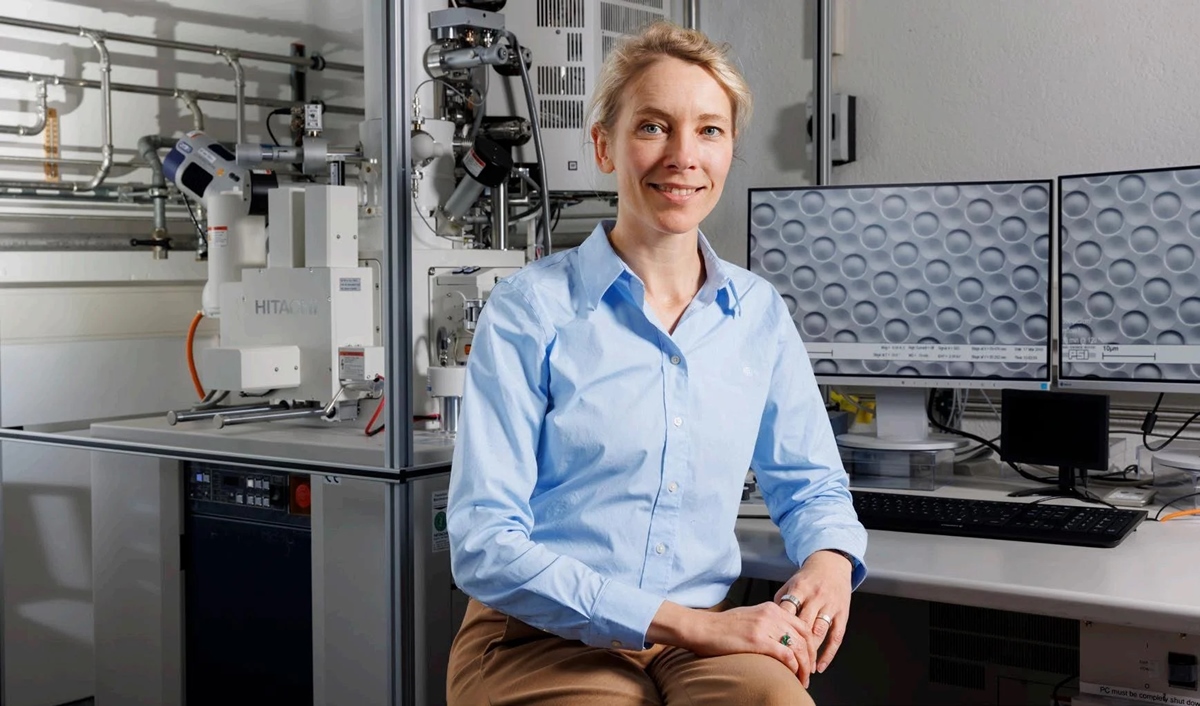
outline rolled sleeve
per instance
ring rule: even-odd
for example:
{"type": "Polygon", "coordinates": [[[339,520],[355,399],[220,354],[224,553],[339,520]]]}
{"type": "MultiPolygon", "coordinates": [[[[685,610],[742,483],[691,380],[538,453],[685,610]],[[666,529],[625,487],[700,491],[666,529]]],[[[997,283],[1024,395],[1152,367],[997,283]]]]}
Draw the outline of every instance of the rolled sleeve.
{"type": "Polygon", "coordinates": [[[755,473],[771,518],[779,528],[790,560],[800,566],[815,550],[834,549],[845,552],[854,558],[853,587],[859,586],[867,573],[865,561],[867,533],[857,518],[844,469],[806,350],[782,301],[778,301],[776,309],[780,311],[777,353],[770,387],[751,466],[755,473]]]}

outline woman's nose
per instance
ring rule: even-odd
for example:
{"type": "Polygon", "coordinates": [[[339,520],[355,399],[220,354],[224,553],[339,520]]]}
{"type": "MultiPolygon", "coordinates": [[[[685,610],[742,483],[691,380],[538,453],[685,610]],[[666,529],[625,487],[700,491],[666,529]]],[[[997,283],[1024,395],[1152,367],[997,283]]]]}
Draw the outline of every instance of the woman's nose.
{"type": "Polygon", "coordinates": [[[695,136],[685,131],[676,131],[668,141],[667,160],[667,166],[681,169],[689,169],[698,166],[699,153],[698,149],[699,145],[695,136]]]}

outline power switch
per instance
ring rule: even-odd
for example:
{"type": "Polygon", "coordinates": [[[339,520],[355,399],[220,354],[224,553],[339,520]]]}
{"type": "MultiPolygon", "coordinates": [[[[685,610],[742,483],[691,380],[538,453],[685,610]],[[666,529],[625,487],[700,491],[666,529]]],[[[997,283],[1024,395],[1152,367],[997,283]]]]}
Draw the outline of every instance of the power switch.
{"type": "Polygon", "coordinates": [[[1168,683],[1172,687],[1194,690],[1198,689],[1198,659],[1196,655],[1168,652],[1168,683]]]}

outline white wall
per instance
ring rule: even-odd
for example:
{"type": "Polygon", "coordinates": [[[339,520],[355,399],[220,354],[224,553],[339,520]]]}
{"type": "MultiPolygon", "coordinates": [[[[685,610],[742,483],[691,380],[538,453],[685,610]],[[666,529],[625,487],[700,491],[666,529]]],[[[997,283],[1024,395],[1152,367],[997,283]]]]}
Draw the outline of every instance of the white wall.
{"type": "MultiPolygon", "coordinates": [[[[1200,4],[1190,0],[1123,1],[1115,0],[835,0],[843,4],[845,54],[834,59],[833,87],[859,97],[858,162],[832,169],[835,184],[925,180],[1048,178],[1065,173],[1200,163],[1200,134],[1194,129],[1200,94],[1193,89],[1200,65],[1193,29],[1200,25],[1200,4]]],[[[738,263],[745,259],[745,188],[810,183],[808,161],[803,152],[803,103],[812,86],[806,3],[795,0],[731,3],[701,2],[701,27],[713,38],[732,41],[759,107],[740,150],[745,161],[734,165],[722,203],[704,225],[722,255],[738,263]]]]}
{"type": "Polygon", "coordinates": [[[699,27],[713,39],[730,44],[735,58],[754,94],[753,120],[740,139],[721,201],[702,225],[702,230],[722,258],[742,266],[747,264],[747,188],[759,186],[794,186],[810,183],[811,165],[804,148],[805,100],[812,87],[811,51],[805,51],[806,2],[799,0],[756,0],[752,3],[711,0],[700,3],[699,27]]]}
{"type": "Polygon", "coordinates": [[[1190,0],[1127,2],[1120,0],[1018,0],[961,2],[956,0],[838,0],[846,5],[847,54],[835,60],[835,89],[860,96],[859,162],[833,170],[837,183],[923,179],[1045,178],[1067,173],[1200,163],[1200,134],[1195,130],[1200,94],[1193,90],[1200,66],[1194,31],[1200,24],[1200,4],[1190,0]]]}
{"type": "MultiPolygon", "coordinates": [[[[0,367],[10,388],[35,376],[43,383],[23,396],[4,395],[3,424],[34,424],[93,414],[79,408],[82,400],[119,399],[124,406],[110,413],[158,412],[177,389],[176,407],[192,402],[182,356],[184,332],[197,307],[204,270],[188,253],[175,253],[167,262],[151,260],[150,254],[76,253],[0,253],[0,367]],[[55,301],[87,303],[89,320],[71,333],[65,323],[77,308],[62,309],[55,301]],[[91,294],[116,292],[115,282],[122,282],[120,307],[106,313],[91,294]],[[29,298],[41,296],[34,307],[46,311],[41,323],[26,316],[29,298]],[[72,381],[43,367],[53,353],[55,370],[86,373],[72,381]],[[115,380],[127,380],[120,390],[103,389],[115,380]],[[136,399],[148,409],[129,409],[136,399]],[[91,379],[95,389],[81,389],[91,379]]],[[[89,454],[16,443],[3,443],[3,473],[5,703],[15,706],[51,706],[92,695],[93,651],[89,454]]],[[[208,0],[201,4],[179,0],[6,0],[0,3],[2,16],[282,54],[297,40],[331,60],[362,65],[361,2],[313,0],[208,0]]],[[[232,72],[219,57],[111,42],[112,81],[234,94],[232,72]]],[[[99,78],[96,55],[86,40],[73,36],[0,26],[0,69],[99,78]]],[[[113,92],[115,162],[135,159],[137,138],[145,134],[178,135],[191,127],[191,114],[175,99],[113,92]]],[[[62,157],[99,159],[99,91],[51,87],[49,104],[60,112],[62,157]]],[[[67,219],[84,214],[114,216],[110,209],[81,209],[0,199],[0,220],[17,213],[47,215],[36,228],[57,233],[67,219]]],[[[363,106],[363,80],[332,73],[309,75],[309,94],[335,104],[363,106]]],[[[0,136],[0,179],[41,179],[41,165],[21,166],[3,162],[4,155],[42,155],[42,137],[0,136]]],[[[287,66],[245,61],[248,95],[289,98],[287,66]]],[[[0,124],[30,123],[34,90],[25,82],[0,80],[0,124]]],[[[203,103],[208,132],[229,143],[236,139],[233,104],[203,103]]],[[[337,143],[355,142],[359,118],[329,115],[326,124],[337,143]]],[[[247,107],[246,139],[268,141],[262,125],[267,109],[247,107]]],[[[114,168],[112,182],[148,182],[148,169],[114,168]]],[[[64,179],[89,178],[94,168],[63,167],[64,179]]],[[[150,231],[150,208],[132,209],[150,231]]],[[[286,119],[276,118],[276,135],[286,134],[286,119]]]]}

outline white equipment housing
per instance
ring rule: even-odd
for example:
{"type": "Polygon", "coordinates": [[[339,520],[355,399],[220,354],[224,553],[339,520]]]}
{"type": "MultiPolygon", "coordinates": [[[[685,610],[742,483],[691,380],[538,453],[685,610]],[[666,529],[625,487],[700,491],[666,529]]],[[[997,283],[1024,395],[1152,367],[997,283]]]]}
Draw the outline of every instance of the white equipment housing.
{"type": "MultiPolygon", "coordinates": [[[[604,58],[618,39],[658,20],[671,19],[671,0],[539,0],[507,3],[502,12],[506,26],[533,55],[529,72],[540,116],[548,188],[552,191],[616,191],[615,178],[596,169],[588,128],[586,111],[604,58]]],[[[520,77],[506,78],[493,74],[486,106],[486,115],[512,115],[529,118],[520,77]]],[[[514,150],[514,159],[519,163],[536,163],[535,146],[530,142],[514,150]]]]}
{"type": "Polygon", "coordinates": [[[241,270],[240,281],[220,284],[220,346],[200,352],[201,379],[215,389],[250,392],[277,391],[273,396],[296,401],[329,402],[340,392],[343,373],[350,372],[357,381],[383,375],[384,356],[375,343],[375,285],[373,269],[357,266],[357,194],[353,186],[309,185],[303,189],[283,188],[271,193],[272,224],[268,234],[272,255],[270,267],[241,270]],[[363,352],[348,361],[346,349],[363,352]],[[293,267],[303,256],[303,265],[293,267]]]}

